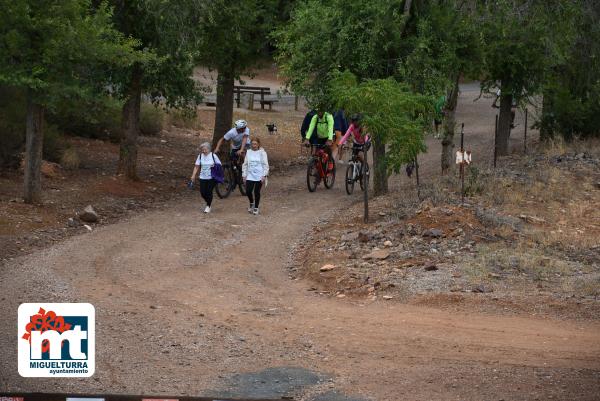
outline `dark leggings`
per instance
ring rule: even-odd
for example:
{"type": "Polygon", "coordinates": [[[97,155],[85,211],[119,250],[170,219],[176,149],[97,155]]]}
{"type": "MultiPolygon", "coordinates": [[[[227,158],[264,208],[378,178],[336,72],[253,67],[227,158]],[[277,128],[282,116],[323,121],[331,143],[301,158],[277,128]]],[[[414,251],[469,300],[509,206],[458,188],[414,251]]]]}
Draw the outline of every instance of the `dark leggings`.
{"type": "Polygon", "coordinates": [[[200,192],[202,197],[206,202],[209,207],[211,206],[213,198],[213,190],[216,184],[215,180],[213,179],[200,179],[200,192]]]}
{"type": "Polygon", "coordinates": [[[262,186],[262,182],[260,181],[254,181],[246,180],[246,193],[250,203],[254,203],[254,207],[257,208],[259,207],[260,197],[260,191],[262,186]]]}

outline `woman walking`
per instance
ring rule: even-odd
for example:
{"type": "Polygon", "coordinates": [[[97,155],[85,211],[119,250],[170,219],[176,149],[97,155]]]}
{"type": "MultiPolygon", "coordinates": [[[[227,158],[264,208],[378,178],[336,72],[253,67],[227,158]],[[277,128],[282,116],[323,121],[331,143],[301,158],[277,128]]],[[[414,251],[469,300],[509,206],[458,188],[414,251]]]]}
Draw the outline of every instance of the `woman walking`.
{"type": "Polygon", "coordinates": [[[251,149],[248,150],[242,167],[242,176],[245,182],[247,195],[249,200],[248,212],[258,216],[259,213],[259,206],[261,195],[260,191],[267,178],[269,171],[269,167],[267,155],[264,149],[260,145],[260,139],[257,137],[251,137],[251,149]]]}
{"type": "Polygon", "coordinates": [[[215,165],[221,163],[217,155],[211,152],[211,147],[209,143],[205,142],[200,145],[201,152],[197,157],[191,178],[191,182],[194,183],[199,171],[200,190],[202,198],[206,201],[206,206],[203,213],[210,213],[213,197],[213,190],[216,184],[216,181],[213,177],[212,170],[215,165]]]}

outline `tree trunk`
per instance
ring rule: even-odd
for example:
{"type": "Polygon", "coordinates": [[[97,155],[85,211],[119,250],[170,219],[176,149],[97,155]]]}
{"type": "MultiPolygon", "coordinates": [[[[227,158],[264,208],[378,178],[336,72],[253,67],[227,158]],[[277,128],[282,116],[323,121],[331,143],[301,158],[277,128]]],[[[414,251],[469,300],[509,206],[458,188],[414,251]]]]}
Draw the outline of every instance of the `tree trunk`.
{"type": "Polygon", "coordinates": [[[217,81],[217,94],[216,107],[215,122],[213,136],[213,148],[217,143],[232,126],[233,114],[234,81],[234,75],[232,69],[219,69],[217,81]]]}
{"type": "Polygon", "coordinates": [[[139,129],[142,86],[141,88],[142,71],[140,65],[135,65],[132,70],[130,83],[128,91],[128,96],[122,110],[122,128],[119,165],[118,170],[119,174],[125,174],[126,177],[133,180],[138,180],[137,169],[137,141],[139,133],[139,129]]]}
{"type": "Polygon", "coordinates": [[[41,169],[42,161],[44,108],[36,102],[33,93],[29,92],[27,100],[26,135],[26,146],[24,176],[24,200],[26,204],[39,203],[41,200],[41,169]]]}
{"type": "Polygon", "coordinates": [[[388,179],[387,164],[385,159],[386,151],[386,147],[384,143],[375,139],[373,142],[373,186],[373,195],[376,196],[382,195],[388,192],[388,179]]]}
{"type": "Polygon", "coordinates": [[[497,149],[497,156],[504,156],[509,154],[509,141],[511,129],[511,122],[512,94],[506,94],[502,90],[500,98],[500,109],[498,126],[497,149]]]}
{"type": "Polygon", "coordinates": [[[443,130],[441,165],[442,174],[446,174],[452,165],[454,142],[454,138],[456,122],[456,111],[459,92],[459,82],[460,74],[455,78],[455,83],[453,88],[447,96],[446,109],[446,115],[444,119],[443,130]]]}

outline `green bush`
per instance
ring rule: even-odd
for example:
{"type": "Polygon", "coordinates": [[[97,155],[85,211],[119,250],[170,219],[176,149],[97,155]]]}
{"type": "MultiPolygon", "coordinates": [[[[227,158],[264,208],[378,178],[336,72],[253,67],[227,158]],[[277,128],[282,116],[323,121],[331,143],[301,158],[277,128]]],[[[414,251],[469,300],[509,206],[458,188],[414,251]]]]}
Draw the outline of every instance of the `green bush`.
{"type": "Polygon", "coordinates": [[[67,144],[63,136],[55,125],[48,124],[44,128],[43,156],[43,159],[52,162],[59,163],[64,152],[67,148],[67,144]]]}
{"type": "Polygon", "coordinates": [[[78,154],[74,147],[67,147],[63,152],[60,160],[60,164],[64,169],[69,170],[75,170],[79,168],[80,164],[80,159],[78,154]]]}
{"type": "Polygon", "coordinates": [[[202,128],[198,120],[196,110],[194,109],[170,109],[168,113],[169,122],[174,126],[179,128],[198,129],[202,128]]]}
{"type": "Polygon", "coordinates": [[[161,131],[163,127],[164,116],[164,112],[159,108],[149,103],[142,103],[141,107],[140,118],[140,134],[147,136],[157,136],[161,131]]]}
{"type": "Polygon", "coordinates": [[[24,92],[16,89],[4,87],[0,87],[0,168],[14,168],[18,167],[21,160],[21,154],[24,149],[25,138],[26,104],[24,92]]]}
{"type": "Polygon", "coordinates": [[[120,100],[106,96],[99,96],[92,100],[72,99],[61,99],[54,103],[47,114],[48,121],[57,126],[60,131],[73,135],[78,136],[105,140],[118,141],[120,137],[122,103],[120,100]]]}

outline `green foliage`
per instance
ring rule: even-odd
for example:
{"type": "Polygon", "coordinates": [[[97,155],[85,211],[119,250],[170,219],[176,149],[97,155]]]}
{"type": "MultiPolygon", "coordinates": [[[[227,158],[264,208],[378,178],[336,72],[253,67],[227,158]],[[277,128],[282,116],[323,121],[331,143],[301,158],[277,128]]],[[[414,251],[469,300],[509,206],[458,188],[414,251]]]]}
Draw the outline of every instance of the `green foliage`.
{"type": "Polygon", "coordinates": [[[49,105],[49,110],[47,114],[47,118],[50,123],[54,124],[63,132],[72,135],[98,139],[116,141],[120,135],[121,114],[122,102],[114,97],[100,95],[95,97],[81,99],[75,98],[62,98],[49,105]]]}
{"type": "Polygon", "coordinates": [[[388,145],[387,164],[390,171],[398,172],[405,163],[413,161],[418,154],[426,151],[424,139],[424,134],[432,119],[434,97],[413,93],[407,85],[400,83],[392,78],[382,79],[371,79],[360,82],[349,72],[336,74],[331,83],[332,91],[335,95],[336,106],[343,108],[350,114],[360,112],[363,116],[363,124],[376,141],[380,141],[388,145]]]}
{"type": "Polygon", "coordinates": [[[164,112],[159,108],[148,103],[142,103],[141,107],[140,120],[140,134],[148,136],[157,136],[161,131],[163,127],[164,116],[164,112]]]}
{"type": "MultiPolygon", "coordinates": [[[[198,56],[199,36],[197,24],[203,2],[199,0],[110,0],[110,4],[114,7],[114,23],[123,35],[135,38],[140,44],[140,56],[137,60],[136,68],[142,68],[142,91],[156,103],[162,103],[168,107],[179,108],[192,107],[201,101],[200,88],[192,78],[195,62],[198,56]]],[[[133,67],[130,63],[109,71],[114,90],[123,97],[127,96],[133,67]]]]}
{"type": "Polygon", "coordinates": [[[0,86],[0,168],[17,168],[21,159],[21,154],[25,140],[25,129],[26,103],[23,91],[15,88],[4,87],[0,86]]]}
{"type": "Polygon", "coordinates": [[[367,2],[360,0],[335,0],[324,2],[316,0],[297,3],[289,22],[272,34],[278,46],[277,61],[281,72],[295,93],[305,96],[313,105],[325,101],[329,96],[327,86],[330,74],[336,70],[348,70],[359,78],[383,78],[391,76],[396,72],[403,45],[402,30],[405,21],[402,13],[404,0],[376,0],[367,2]]]}
{"type": "Polygon", "coordinates": [[[64,152],[68,147],[63,135],[60,132],[56,126],[52,125],[45,125],[44,134],[43,160],[59,163],[64,152]]]}
{"type": "Polygon", "coordinates": [[[41,1],[25,0],[0,0],[0,7],[3,11],[0,15],[0,84],[30,89],[35,96],[37,102],[44,104],[54,98],[62,96],[85,96],[90,94],[89,89],[81,85],[85,81],[91,84],[95,81],[93,73],[95,67],[106,64],[114,64],[127,65],[135,59],[133,48],[136,44],[134,40],[126,38],[111,28],[111,12],[104,2],[93,11],[90,0],[41,1]]]}
{"type": "Polygon", "coordinates": [[[576,137],[585,137],[600,136],[600,23],[600,3],[589,0],[579,0],[582,10],[578,17],[576,25],[579,27],[574,45],[570,48],[568,56],[565,62],[554,68],[550,74],[544,88],[544,107],[541,124],[543,134],[549,138],[559,133],[565,140],[571,140],[576,137]]]}
{"type": "Polygon", "coordinates": [[[512,94],[519,101],[540,92],[547,73],[565,60],[575,32],[574,19],[577,10],[572,1],[552,0],[499,0],[483,3],[479,8],[479,26],[482,34],[484,67],[483,71],[482,88],[486,91],[500,84],[503,92],[512,94]]]}
{"type": "Polygon", "coordinates": [[[403,81],[409,83],[415,92],[440,96],[453,87],[456,77],[460,75],[476,77],[479,73],[482,55],[481,40],[478,27],[474,22],[473,15],[464,1],[454,1],[423,1],[417,9],[408,29],[407,41],[409,50],[406,56],[402,59],[398,69],[398,78],[403,81]]]}
{"type": "Polygon", "coordinates": [[[267,49],[266,36],[274,25],[278,14],[278,2],[274,0],[244,0],[233,2],[226,0],[209,0],[199,3],[199,19],[197,26],[199,32],[198,55],[200,62],[210,68],[222,71],[230,71],[237,77],[244,73],[250,72],[253,66],[264,56],[267,49]]]}

